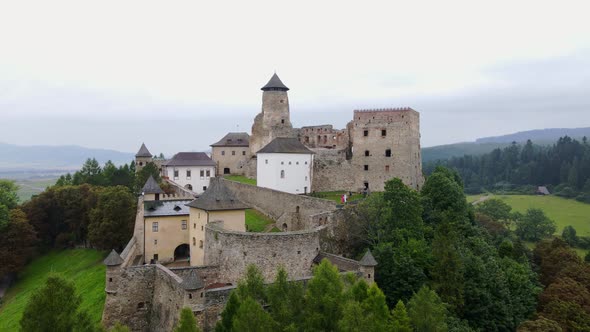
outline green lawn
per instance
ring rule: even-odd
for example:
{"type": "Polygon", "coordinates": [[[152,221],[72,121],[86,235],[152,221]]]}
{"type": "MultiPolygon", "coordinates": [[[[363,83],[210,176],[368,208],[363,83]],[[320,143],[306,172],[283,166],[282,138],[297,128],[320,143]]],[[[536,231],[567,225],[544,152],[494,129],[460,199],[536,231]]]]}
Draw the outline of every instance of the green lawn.
{"type": "Polygon", "coordinates": [[[224,178],[229,180],[238,182],[251,185],[256,185],[256,179],[252,179],[244,176],[238,175],[226,175],[228,176],[224,176],[224,178]]]}
{"type": "MultiPolygon", "coordinates": [[[[316,197],[330,200],[334,201],[338,203],[341,203],[341,197],[345,192],[348,196],[348,192],[342,191],[333,191],[329,192],[317,192],[311,195],[314,197],[316,197]]],[[[353,195],[348,197],[346,201],[350,202],[364,198],[362,194],[354,193],[353,193],[353,195]]]]}
{"type": "Polygon", "coordinates": [[[21,272],[19,281],[9,289],[0,307],[0,331],[15,331],[19,329],[19,321],[29,298],[36,289],[43,286],[48,274],[52,272],[58,273],[74,282],[78,293],[82,298],[81,308],[89,313],[92,320],[98,324],[101,320],[105,299],[105,266],[101,263],[105,257],[105,252],[87,249],[68,250],[51,252],[34,260],[21,272]]]}
{"type": "Polygon", "coordinates": [[[263,232],[271,225],[275,222],[260,212],[254,209],[249,209],[245,211],[246,224],[247,230],[251,232],[263,232]]]}

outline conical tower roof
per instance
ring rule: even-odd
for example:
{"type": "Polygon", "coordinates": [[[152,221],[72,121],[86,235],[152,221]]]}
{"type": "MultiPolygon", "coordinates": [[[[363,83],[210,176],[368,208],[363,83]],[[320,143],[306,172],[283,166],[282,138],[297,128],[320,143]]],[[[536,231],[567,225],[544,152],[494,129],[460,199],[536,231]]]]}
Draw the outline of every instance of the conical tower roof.
{"type": "Polygon", "coordinates": [[[198,275],[195,269],[192,269],[187,277],[182,280],[181,286],[186,290],[193,290],[200,289],[204,287],[204,283],[198,275]]]}
{"type": "Polygon", "coordinates": [[[165,192],[160,188],[160,187],[151,174],[150,176],[142,189],[143,194],[161,194],[165,192]]]}
{"type": "Polygon", "coordinates": [[[186,205],[188,206],[208,211],[237,210],[243,210],[251,208],[237,199],[227,186],[224,185],[219,177],[210,178],[210,185],[206,191],[196,199],[186,205]]]}
{"type": "Polygon", "coordinates": [[[362,266],[374,266],[378,265],[370,250],[371,249],[369,249],[362,258],[359,263],[362,266]]]}
{"type": "Polygon", "coordinates": [[[117,252],[113,249],[111,252],[103,262],[105,265],[110,266],[114,266],[121,265],[123,262],[123,260],[117,252]]]}
{"type": "Polygon", "coordinates": [[[152,157],[152,155],[147,148],[143,142],[139,150],[135,156],[138,157],[152,157]]]}
{"type": "Polygon", "coordinates": [[[289,90],[289,88],[285,86],[276,73],[273,74],[273,75],[266,85],[261,88],[261,90],[266,91],[272,90],[287,91],[289,90]]]}

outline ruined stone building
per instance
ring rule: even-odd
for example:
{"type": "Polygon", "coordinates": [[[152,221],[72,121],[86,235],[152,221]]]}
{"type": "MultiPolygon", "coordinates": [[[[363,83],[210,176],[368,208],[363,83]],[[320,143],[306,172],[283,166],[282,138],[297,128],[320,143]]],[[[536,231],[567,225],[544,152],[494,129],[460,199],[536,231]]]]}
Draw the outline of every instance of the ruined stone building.
{"type": "MultiPolygon", "coordinates": [[[[219,164],[224,165],[223,172],[218,168],[218,174],[239,174],[257,178],[257,165],[260,161],[256,154],[276,138],[296,138],[314,153],[314,160],[310,191],[361,191],[365,190],[383,191],[385,181],[395,177],[400,178],[406,185],[419,190],[424,181],[421,166],[419,113],[410,108],[400,108],[365,110],[354,110],[352,119],[344,129],[334,129],[332,125],[307,126],[295,129],[291,124],[288,94],[289,89],[275,73],[266,85],[262,87],[262,110],[255,118],[249,142],[249,153],[244,152],[247,143],[243,139],[242,154],[228,162],[229,158],[214,152],[223,140],[214,144],[213,159],[219,164]]],[[[272,177],[280,178],[280,170],[276,170],[272,177]]],[[[236,134],[231,132],[226,137],[236,134]]]]}

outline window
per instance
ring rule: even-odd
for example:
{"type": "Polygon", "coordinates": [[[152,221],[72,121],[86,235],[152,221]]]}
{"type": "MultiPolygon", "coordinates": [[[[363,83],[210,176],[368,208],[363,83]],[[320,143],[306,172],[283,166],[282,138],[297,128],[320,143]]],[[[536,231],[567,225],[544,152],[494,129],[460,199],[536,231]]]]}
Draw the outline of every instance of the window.
{"type": "MultiPolygon", "coordinates": [[[[281,123],[284,124],[285,123],[284,119],[281,119],[281,123]]],[[[282,102],[282,101],[281,100],[281,102],[282,102]]]]}
{"type": "Polygon", "coordinates": [[[153,222],[152,225],[152,231],[154,232],[158,232],[158,222],[153,222]]]}
{"type": "Polygon", "coordinates": [[[299,165],[299,162],[297,160],[296,165],[299,165]]]}
{"type": "Polygon", "coordinates": [[[139,166],[143,166],[143,162],[139,162],[139,166]]]}
{"type": "Polygon", "coordinates": [[[386,149],[385,152],[385,156],[387,157],[391,157],[391,149],[386,149]]]}
{"type": "Polygon", "coordinates": [[[204,170],[200,170],[200,176],[202,180],[204,177],[204,170]]]}
{"type": "Polygon", "coordinates": [[[157,239],[154,239],[154,245],[157,245],[157,239]]]}
{"type": "Polygon", "coordinates": [[[191,177],[191,170],[187,170],[186,173],[187,180],[188,179],[192,178],[191,177]]]}
{"type": "Polygon", "coordinates": [[[207,190],[207,186],[203,186],[203,191],[206,191],[207,190]]]}
{"type": "Polygon", "coordinates": [[[291,165],[293,163],[290,162],[287,164],[291,165]]]}
{"type": "Polygon", "coordinates": [[[388,166],[387,164],[385,167],[385,172],[389,172],[390,168],[389,164],[388,166]]]}
{"type": "Polygon", "coordinates": [[[235,156],[236,155],[236,151],[232,151],[232,156],[235,156]]]}
{"type": "Polygon", "coordinates": [[[177,179],[178,179],[179,175],[179,171],[178,170],[174,170],[174,178],[177,179]]]}
{"type": "Polygon", "coordinates": [[[268,164],[268,159],[265,159],[265,164],[268,164]]]}
{"type": "Polygon", "coordinates": [[[182,220],[181,223],[181,228],[182,230],[186,230],[187,228],[187,222],[186,220],[182,220]]]}
{"type": "Polygon", "coordinates": [[[284,163],[285,162],[281,161],[281,165],[284,165],[284,163]]]}
{"type": "Polygon", "coordinates": [[[283,180],[285,177],[285,171],[283,170],[281,170],[280,175],[280,176],[283,180]]]}
{"type": "Polygon", "coordinates": [[[192,228],[196,229],[196,223],[194,223],[194,227],[192,228]]]}
{"type": "Polygon", "coordinates": [[[242,151],[242,155],[245,156],[246,155],[246,151],[242,151]]]}
{"type": "Polygon", "coordinates": [[[194,236],[192,239],[193,240],[192,243],[193,241],[193,246],[196,246],[196,239],[194,236]]]}
{"type": "Polygon", "coordinates": [[[368,136],[368,130],[364,130],[363,132],[363,136],[366,137],[368,136]]]}
{"type": "Polygon", "coordinates": [[[206,173],[206,177],[210,177],[211,172],[209,171],[211,170],[207,170],[206,173]]]}
{"type": "Polygon", "coordinates": [[[383,137],[387,135],[387,131],[384,129],[382,129],[381,132],[381,136],[383,136],[383,137]]]}
{"type": "Polygon", "coordinates": [[[153,260],[157,262],[159,258],[158,254],[154,254],[153,256],[153,260]]]}
{"type": "Polygon", "coordinates": [[[221,151],[221,155],[224,156],[225,155],[225,151],[221,151]]]}
{"type": "Polygon", "coordinates": [[[203,242],[201,239],[199,242],[199,248],[203,248],[203,242]]]}
{"type": "Polygon", "coordinates": [[[369,165],[364,165],[364,170],[367,171],[369,170],[369,165]]]}
{"type": "Polygon", "coordinates": [[[189,293],[188,295],[189,299],[192,299],[192,294],[189,293]]]}
{"type": "Polygon", "coordinates": [[[203,232],[204,230],[204,226],[202,224],[201,229],[203,232]]]}
{"type": "Polygon", "coordinates": [[[309,164],[307,163],[309,162],[305,161],[305,165],[309,164]]]}
{"type": "Polygon", "coordinates": [[[370,155],[370,151],[369,150],[365,150],[365,156],[369,156],[370,155]]]}

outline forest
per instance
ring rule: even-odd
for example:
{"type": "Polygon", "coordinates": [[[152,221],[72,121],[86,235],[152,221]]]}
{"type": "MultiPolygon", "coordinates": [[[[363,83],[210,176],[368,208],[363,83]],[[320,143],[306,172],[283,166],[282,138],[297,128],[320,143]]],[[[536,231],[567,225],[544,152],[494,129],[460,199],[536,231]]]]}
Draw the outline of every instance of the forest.
{"type": "Polygon", "coordinates": [[[430,162],[424,164],[424,173],[431,174],[435,168],[440,165],[457,170],[465,183],[465,192],[470,193],[480,193],[486,191],[535,194],[537,186],[547,186],[551,192],[557,195],[590,203],[590,144],[585,136],[581,141],[566,136],[560,138],[555,144],[548,146],[535,145],[532,141],[528,140],[524,145],[513,143],[507,147],[495,149],[491,152],[480,155],[468,155],[430,162]]]}

